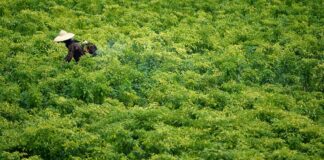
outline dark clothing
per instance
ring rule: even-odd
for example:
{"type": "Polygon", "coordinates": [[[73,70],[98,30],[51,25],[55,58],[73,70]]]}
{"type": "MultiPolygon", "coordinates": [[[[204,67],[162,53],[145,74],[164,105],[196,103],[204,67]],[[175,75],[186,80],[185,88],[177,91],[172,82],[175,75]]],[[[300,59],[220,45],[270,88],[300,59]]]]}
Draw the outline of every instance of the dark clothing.
{"type": "Polygon", "coordinates": [[[92,43],[88,42],[84,42],[81,44],[81,48],[82,47],[84,52],[87,52],[93,55],[94,56],[98,55],[97,54],[96,50],[97,52],[97,47],[92,43]]]}
{"type": "Polygon", "coordinates": [[[78,42],[78,41],[70,39],[63,42],[65,43],[65,44],[68,49],[68,53],[66,57],[65,58],[66,61],[70,62],[73,57],[75,61],[78,62],[81,56],[85,54],[81,46],[78,42]]]}
{"type": "Polygon", "coordinates": [[[65,43],[65,44],[68,49],[68,54],[65,58],[66,61],[70,62],[73,57],[75,61],[78,62],[81,56],[85,54],[87,52],[93,55],[94,56],[96,56],[97,47],[92,43],[87,42],[83,42],[81,45],[77,40],[70,39],[63,42],[65,43]]]}

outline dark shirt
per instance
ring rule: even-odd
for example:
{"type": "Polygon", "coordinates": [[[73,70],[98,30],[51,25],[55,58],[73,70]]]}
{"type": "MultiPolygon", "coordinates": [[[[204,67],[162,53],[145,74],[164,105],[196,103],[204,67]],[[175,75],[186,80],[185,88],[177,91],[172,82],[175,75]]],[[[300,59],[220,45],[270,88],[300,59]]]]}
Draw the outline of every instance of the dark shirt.
{"type": "Polygon", "coordinates": [[[75,61],[78,62],[81,56],[85,54],[80,44],[79,45],[79,41],[74,40],[70,39],[63,42],[65,43],[65,44],[68,49],[68,53],[66,57],[65,58],[66,61],[70,62],[73,57],[75,61]]]}
{"type": "Polygon", "coordinates": [[[77,63],[78,62],[81,56],[85,54],[87,52],[93,56],[96,56],[97,54],[97,46],[92,43],[86,41],[81,44],[76,40],[71,39],[64,41],[65,44],[68,49],[68,53],[66,57],[65,58],[66,61],[70,62],[73,57],[77,63]]]}

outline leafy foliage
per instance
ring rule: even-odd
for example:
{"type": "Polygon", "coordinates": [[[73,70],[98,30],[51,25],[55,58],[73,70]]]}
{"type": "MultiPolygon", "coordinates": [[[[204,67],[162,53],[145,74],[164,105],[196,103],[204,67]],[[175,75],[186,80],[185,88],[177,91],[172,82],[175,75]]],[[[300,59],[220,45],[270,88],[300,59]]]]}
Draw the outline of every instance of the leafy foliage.
{"type": "Polygon", "coordinates": [[[0,159],[176,159],[321,159],[324,155],[324,139],[323,120],[324,108],[323,17],[324,13],[323,2],[319,0],[308,1],[286,0],[237,0],[233,1],[213,0],[198,1],[188,0],[177,1],[165,0],[158,1],[104,0],[79,1],[71,0],[56,0],[40,2],[32,0],[0,1],[0,99],[0,159]],[[76,39],[94,42],[101,49],[98,57],[83,56],[78,63],[67,63],[62,60],[67,52],[65,46],[51,42],[60,29],[75,33],[76,39]]]}

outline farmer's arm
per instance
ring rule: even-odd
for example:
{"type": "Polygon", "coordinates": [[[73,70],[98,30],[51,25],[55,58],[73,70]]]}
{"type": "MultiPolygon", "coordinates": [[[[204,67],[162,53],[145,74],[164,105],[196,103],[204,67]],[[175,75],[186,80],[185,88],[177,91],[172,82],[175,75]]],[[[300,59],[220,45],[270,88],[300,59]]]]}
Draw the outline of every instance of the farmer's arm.
{"type": "Polygon", "coordinates": [[[97,49],[96,45],[92,44],[94,43],[88,43],[88,41],[86,45],[85,43],[85,48],[86,52],[90,53],[91,55],[96,56],[97,52],[96,54],[97,49]]]}

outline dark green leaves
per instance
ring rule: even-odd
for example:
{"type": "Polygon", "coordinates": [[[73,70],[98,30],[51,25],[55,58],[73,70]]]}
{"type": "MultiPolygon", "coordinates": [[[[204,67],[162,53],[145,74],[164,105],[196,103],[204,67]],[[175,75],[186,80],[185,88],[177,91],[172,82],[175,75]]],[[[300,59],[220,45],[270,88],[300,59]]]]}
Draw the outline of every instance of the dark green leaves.
{"type": "Polygon", "coordinates": [[[0,159],[229,159],[321,159],[323,155],[323,109],[324,103],[323,26],[322,17],[324,9],[320,0],[307,1],[285,0],[254,0],[244,1],[206,0],[202,1],[184,0],[135,1],[127,0],[120,1],[102,0],[82,1],[68,0],[37,1],[33,0],[1,0],[0,6],[0,159]],[[78,63],[66,63],[63,58],[68,52],[63,44],[52,41],[61,29],[74,33],[77,40],[94,42],[99,49],[99,55],[95,57],[88,55],[82,56],[78,63]]]}

